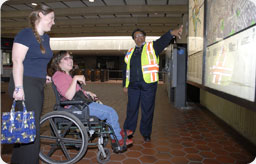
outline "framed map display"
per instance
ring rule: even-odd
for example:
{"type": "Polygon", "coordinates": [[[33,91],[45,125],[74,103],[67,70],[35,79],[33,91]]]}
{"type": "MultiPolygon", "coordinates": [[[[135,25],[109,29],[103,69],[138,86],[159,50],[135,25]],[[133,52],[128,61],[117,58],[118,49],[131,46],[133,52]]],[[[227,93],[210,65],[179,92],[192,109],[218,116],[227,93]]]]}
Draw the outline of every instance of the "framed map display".
{"type": "Polygon", "coordinates": [[[190,55],[203,50],[203,46],[204,38],[203,40],[204,24],[204,0],[189,0],[189,21],[188,46],[188,55],[190,55]]]}
{"type": "Polygon", "coordinates": [[[202,72],[203,68],[202,70],[203,64],[203,51],[200,51],[196,53],[189,56],[188,55],[187,72],[187,80],[190,81],[200,84],[202,84],[202,72]]]}
{"type": "Polygon", "coordinates": [[[256,0],[207,0],[207,14],[206,18],[207,22],[206,21],[207,28],[206,26],[207,36],[207,45],[210,45],[225,38],[234,34],[256,23],[256,0]]]}
{"type": "Polygon", "coordinates": [[[255,95],[256,63],[256,24],[244,30],[232,36],[218,42],[212,45],[207,47],[206,52],[205,78],[205,86],[236,96],[240,98],[255,102],[255,95]]]}

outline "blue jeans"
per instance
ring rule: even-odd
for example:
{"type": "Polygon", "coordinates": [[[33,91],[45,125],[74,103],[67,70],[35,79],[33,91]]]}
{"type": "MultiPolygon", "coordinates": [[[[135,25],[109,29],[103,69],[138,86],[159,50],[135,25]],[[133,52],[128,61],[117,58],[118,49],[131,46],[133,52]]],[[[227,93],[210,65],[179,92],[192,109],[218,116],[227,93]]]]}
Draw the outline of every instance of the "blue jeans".
{"type": "Polygon", "coordinates": [[[95,116],[101,120],[106,120],[107,123],[111,125],[118,140],[122,139],[122,137],[120,133],[121,129],[118,120],[119,118],[117,113],[113,108],[106,105],[101,104],[93,102],[89,104],[90,115],[93,116],[95,116]]]}

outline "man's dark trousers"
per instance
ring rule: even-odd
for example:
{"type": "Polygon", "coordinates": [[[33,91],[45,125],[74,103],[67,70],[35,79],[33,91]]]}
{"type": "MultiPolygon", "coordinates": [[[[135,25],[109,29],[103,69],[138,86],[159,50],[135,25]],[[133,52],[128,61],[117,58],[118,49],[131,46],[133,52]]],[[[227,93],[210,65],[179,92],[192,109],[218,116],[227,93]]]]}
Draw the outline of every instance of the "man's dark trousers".
{"type": "Polygon", "coordinates": [[[144,136],[151,136],[153,119],[154,110],[155,102],[155,98],[157,87],[157,82],[148,84],[143,81],[139,81],[141,82],[132,82],[129,84],[128,91],[128,99],[127,110],[126,119],[124,125],[124,129],[128,129],[133,131],[134,132],[135,132],[137,124],[139,109],[140,104],[141,104],[142,114],[141,112],[140,131],[143,137],[144,136]]]}

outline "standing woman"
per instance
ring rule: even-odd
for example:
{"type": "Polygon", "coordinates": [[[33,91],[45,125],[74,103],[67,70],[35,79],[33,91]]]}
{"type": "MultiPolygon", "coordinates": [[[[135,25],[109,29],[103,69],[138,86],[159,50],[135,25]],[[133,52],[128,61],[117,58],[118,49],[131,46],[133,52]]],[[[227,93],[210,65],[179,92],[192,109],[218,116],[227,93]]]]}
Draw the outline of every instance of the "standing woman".
{"type": "MultiPolygon", "coordinates": [[[[28,111],[35,111],[36,129],[36,138],[34,142],[27,144],[15,144],[13,150],[11,161],[12,164],[39,164],[40,139],[39,141],[40,131],[40,123],[39,125],[41,110],[42,110],[44,94],[44,86],[46,81],[47,71],[47,65],[51,58],[53,54],[50,47],[49,40],[49,36],[44,32],[49,32],[53,24],[55,24],[54,19],[55,17],[53,9],[49,8],[48,6],[42,5],[37,5],[31,13],[29,17],[32,28],[26,28],[20,31],[15,37],[13,46],[12,51],[13,71],[13,75],[10,80],[9,87],[9,94],[12,95],[15,100],[25,100],[26,107],[28,111]]],[[[21,103],[17,103],[18,110],[24,109],[22,108],[21,103]]]]}

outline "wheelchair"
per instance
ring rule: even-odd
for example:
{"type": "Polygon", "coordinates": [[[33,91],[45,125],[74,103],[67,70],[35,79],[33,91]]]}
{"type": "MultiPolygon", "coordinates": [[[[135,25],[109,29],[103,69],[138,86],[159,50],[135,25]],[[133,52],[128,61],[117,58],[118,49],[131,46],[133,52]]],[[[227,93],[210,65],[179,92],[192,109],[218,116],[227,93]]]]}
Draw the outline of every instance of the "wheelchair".
{"type": "MultiPolygon", "coordinates": [[[[124,146],[120,146],[116,136],[111,125],[107,124],[105,120],[101,120],[96,117],[89,115],[89,108],[87,104],[82,101],[61,101],[61,96],[58,92],[53,82],[52,85],[56,99],[56,103],[54,106],[54,111],[48,113],[42,116],[40,120],[40,142],[41,146],[39,156],[41,160],[47,163],[52,164],[72,164],[78,162],[86,153],[88,148],[98,148],[97,157],[97,161],[100,163],[104,163],[110,160],[111,151],[106,147],[111,136],[115,142],[111,142],[111,147],[115,153],[119,153],[125,151],[127,148],[124,142],[124,146]],[[65,106],[71,106],[71,108],[65,108],[65,106]]],[[[126,137],[123,139],[126,140],[126,137]]]]}

